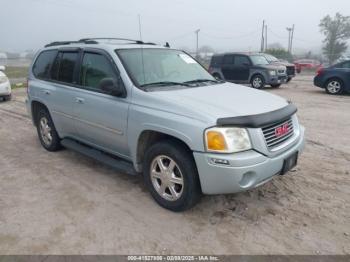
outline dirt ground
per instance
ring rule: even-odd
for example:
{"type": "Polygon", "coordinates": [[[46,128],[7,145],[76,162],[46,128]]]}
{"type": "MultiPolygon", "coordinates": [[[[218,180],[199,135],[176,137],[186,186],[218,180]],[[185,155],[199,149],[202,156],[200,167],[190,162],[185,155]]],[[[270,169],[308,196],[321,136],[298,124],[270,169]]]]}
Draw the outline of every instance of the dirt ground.
{"type": "Polygon", "coordinates": [[[0,254],[350,254],[350,118],[349,114],[350,96],[331,96],[311,84],[311,76],[298,76],[295,80],[279,89],[266,90],[292,100],[298,106],[300,122],[306,126],[307,144],[296,170],[283,177],[277,177],[261,187],[241,194],[222,196],[205,196],[194,209],[183,213],[173,213],[163,209],[154,202],[139,178],[120,174],[90,159],[66,149],[56,153],[48,153],[40,146],[35,130],[26,114],[24,106],[24,90],[14,90],[14,101],[0,103],[0,254]]]}

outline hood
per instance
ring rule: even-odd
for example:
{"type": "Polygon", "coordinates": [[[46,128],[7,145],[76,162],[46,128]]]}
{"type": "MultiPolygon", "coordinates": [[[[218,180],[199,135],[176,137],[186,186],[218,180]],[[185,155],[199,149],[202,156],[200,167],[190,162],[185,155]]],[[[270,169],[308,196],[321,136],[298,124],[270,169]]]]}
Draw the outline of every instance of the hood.
{"type": "Polygon", "coordinates": [[[276,65],[279,66],[277,65],[289,67],[294,67],[295,65],[288,62],[285,62],[279,61],[277,62],[273,62],[270,64],[275,65],[276,65]]]}
{"type": "Polygon", "coordinates": [[[285,99],[267,92],[240,85],[228,83],[175,90],[169,91],[159,91],[147,92],[149,101],[145,101],[147,104],[152,103],[153,107],[157,107],[158,109],[193,118],[204,121],[215,122],[219,118],[242,116],[260,114],[270,112],[284,107],[289,104],[285,99]]]}
{"type": "Polygon", "coordinates": [[[259,67],[268,69],[273,70],[285,70],[286,68],[286,67],[280,64],[269,64],[267,65],[259,65],[259,67]]]}

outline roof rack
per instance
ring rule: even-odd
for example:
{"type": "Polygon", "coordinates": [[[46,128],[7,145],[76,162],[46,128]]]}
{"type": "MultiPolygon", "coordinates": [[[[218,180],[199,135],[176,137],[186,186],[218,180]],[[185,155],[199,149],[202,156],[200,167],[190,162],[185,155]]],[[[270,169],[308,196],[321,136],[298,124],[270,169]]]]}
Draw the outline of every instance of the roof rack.
{"type": "Polygon", "coordinates": [[[126,41],[134,43],[132,44],[149,45],[157,45],[154,43],[146,43],[140,40],[136,40],[123,38],[84,38],[77,41],[55,41],[44,46],[46,47],[57,46],[61,45],[80,44],[97,44],[99,43],[98,40],[109,40],[126,41]]]}
{"type": "Polygon", "coordinates": [[[124,41],[133,42],[134,44],[147,45],[156,45],[155,43],[147,42],[143,42],[142,40],[138,40],[123,38],[111,38],[105,37],[107,38],[102,37],[100,38],[86,38],[78,40],[80,41],[91,41],[106,40],[110,41],[111,40],[124,41]]]}
{"type": "Polygon", "coordinates": [[[79,43],[82,44],[80,43],[89,44],[95,44],[99,43],[97,41],[89,40],[81,40],[77,41],[57,41],[50,43],[44,46],[47,47],[63,45],[66,45],[79,43]]]}

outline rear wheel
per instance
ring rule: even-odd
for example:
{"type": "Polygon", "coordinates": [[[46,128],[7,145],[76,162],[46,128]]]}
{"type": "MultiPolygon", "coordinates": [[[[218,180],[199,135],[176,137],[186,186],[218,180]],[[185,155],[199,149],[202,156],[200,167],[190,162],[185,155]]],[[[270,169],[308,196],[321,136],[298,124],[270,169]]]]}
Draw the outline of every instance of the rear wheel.
{"type": "Polygon", "coordinates": [[[145,183],[151,193],[152,196],[158,204],[167,209],[178,212],[186,210],[194,206],[199,201],[201,193],[197,169],[191,152],[179,143],[174,141],[166,140],[155,144],[147,150],[144,161],[144,177],[145,183]]]}
{"type": "Polygon", "coordinates": [[[330,79],[326,84],[326,88],[325,88],[327,93],[329,94],[336,95],[343,93],[344,87],[343,82],[339,79],[330,79]]]}
{"type": "Polygon", "coordinates": [[[36,119],[37,132],[41,143],[44,148],[49,151],[56,151],[60,149],[61,149],[60,140],[50,115],[48,111],[43,108],[38,111],[36,119]]]}
{"type": "Polygon", "coordinates": [[[261,75],[256,75],[252,77],[251,82],[252,87],[258,89],[262,89],[265,85],[265,80],[263,76],[261,75]]]}

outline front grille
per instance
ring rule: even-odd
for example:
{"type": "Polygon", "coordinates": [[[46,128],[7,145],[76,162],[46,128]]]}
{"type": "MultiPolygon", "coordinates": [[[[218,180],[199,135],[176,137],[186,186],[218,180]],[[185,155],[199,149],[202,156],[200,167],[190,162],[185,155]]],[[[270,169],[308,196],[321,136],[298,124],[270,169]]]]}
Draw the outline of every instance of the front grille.
{"type": "Polygon", "coordinates": [[[273,149],[285,142],[293,136],[294,132],[293,122],[291,118],[287,119],[289,120],[285,120],[263,128],[262,129],[267,146],[269,149],[273,149]]]}
{"type": "Polygon", "coordinates": [[[287,69],[287,75],[295,75],[295,66],[288,66],[287,69]]]}

